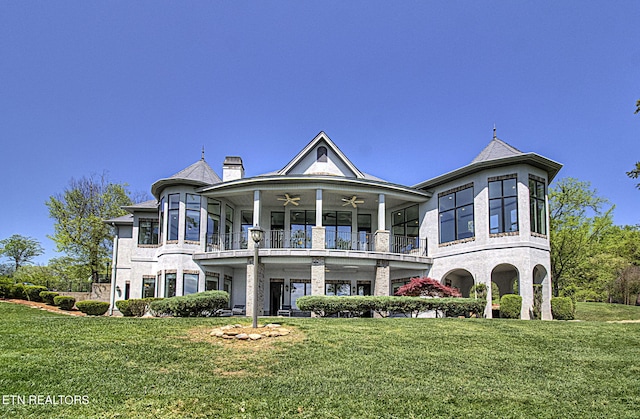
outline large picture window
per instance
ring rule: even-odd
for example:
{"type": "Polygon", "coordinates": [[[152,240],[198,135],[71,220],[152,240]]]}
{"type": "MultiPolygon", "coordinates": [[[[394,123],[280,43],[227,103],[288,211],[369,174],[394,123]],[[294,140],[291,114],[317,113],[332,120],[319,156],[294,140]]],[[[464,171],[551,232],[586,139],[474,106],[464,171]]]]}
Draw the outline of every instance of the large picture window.
{"type": "Polygon", "coordinates": [[[303,296],[307,295],[311,295],[311,281],[291,280],[290,287],[290,299],[292,308],[298,309],[296,303],[297,299],[303,296]]]}
{"type": "Polygon", "coordinates": [[[311,248],[312,238],[312,227],[315,226],[315,211],[311,210],[307,211],[301,210],[293,210],[290,215],[291,219],[291,248],[311,248]]]}
{"type": "Polygon", "coordinates": [[[393,212],[392,217],[392,234],[396,236],[415,237],[419,237],[419,208],[417,204],[409,207],[399,210],[393,212]]]}
{"type": "Polygon", "coordinates": [[[198,285],[199,275],[195,273],[183,273],[183,295],[193,294],[198,292],[198,285]]]}
{"type": "Polygon", "coordinates": [[[457,190],[439,195],[439,209],[440,243],[445,243],[474,237],[474,209],[473,205],[474,199],[473,185],[469,185],[457,190]]]}
{"type": "Polygon", "coordinates": [[[143,279],[142,298],[151,298],[155,297],[156,287],[156,277],[154,276],[144,276],[143,279]]]}
{"type": "Polygon", "coordinates": [[[219,288],[219,274],[217,273],[206,273],[205,278],[205,291],[218,290],[219,288]]]}
{"type": "Polygon", "coordinates": [[[179,220],[180,194],[170,194],[168,197],[168,221],[169,225],[168,230],[168,240],[173,241],[178,241],[179,220]]]}
{"type": "Polygon", "coordinates": [[[148,219],[140,219],[139,222],[138,240],[138,244],[145,245],[153,245],[158,244],[159,230],[159,224],[158,220],[148,219]]]}
{"type": "Polygon", "coordinates": [[[201,214],[200,210],[201,206],[201,197],[198,195],[190,194],[186,194],[186,207],[185,230],[185,240],[188,241],[200,242],[200,222],[201,214]]]}
{"type": "Polygon", "coordinates": [[[326,248],[331,249],[351,250],[351,238],[352,226],[352,213],[348,211],[330,211],[323,213],[323,226],[325,226],[325,234],[326,248]]]}
{"type": "Polygon", "coordinates": [[[325,283],[325,295],[330,296],[351,296],[351,283],[347,282],[337,282],[335,283],[325,283]]]}
{"type": "Polygon", "coordinates": [[[530,210],[530,215],[531,231],[543,235],[547,235],[546,218],[546,184],[542,179],[530,177],[529,182],[530,210]]]}
{"type": "Polygon", "coordinates": [[[490,234],[495,234],[513,232],[518,232],[518,216],[517,193],[517,180],[515,176],[507,179],[502,179],[489,181],[489,230],[490,234]]]}

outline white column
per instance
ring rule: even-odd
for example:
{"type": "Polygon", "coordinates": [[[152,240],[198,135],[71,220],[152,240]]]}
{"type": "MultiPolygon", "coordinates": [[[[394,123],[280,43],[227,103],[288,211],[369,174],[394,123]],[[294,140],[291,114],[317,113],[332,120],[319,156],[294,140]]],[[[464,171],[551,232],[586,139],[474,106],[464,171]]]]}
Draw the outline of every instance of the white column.
{"type": "Polygon", "coordinates": [[[386,214],[385,195],[383,194],[379,194],[378,203],[378,223],[377,230],[386,230],[386,214]]]}
{"type": "Polygon", "coordinates": [[[323,190],[321,189],[317,189],[316,192],[316,227],[321,227],[322,225],[323,200],[323,190]]]}
{"type": "Polygon", "coordinates": [[[260,190],[256,190],[255,192],[254,190],[254,196],[253,217],[253,224],[254,226],[258,226],[260,225],[261,213],[261,192],[260,190]]]}

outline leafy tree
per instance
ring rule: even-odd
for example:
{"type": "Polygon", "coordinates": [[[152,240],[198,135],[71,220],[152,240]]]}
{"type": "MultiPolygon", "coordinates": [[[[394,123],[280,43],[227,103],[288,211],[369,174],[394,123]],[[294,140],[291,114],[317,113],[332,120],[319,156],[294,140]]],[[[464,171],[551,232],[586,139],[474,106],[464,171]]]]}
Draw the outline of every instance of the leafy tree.
{"type": "Polygon", "coordinates": [[[6,239],[0,240],[0,254],[12,260],[16,272],[22,265],[29,264],[36,257],[43,254],[44,250],[39,242],[33,238],[16,234],[6,239]]]}
{"type": "Polygon", "coordinates": [[[434,279],[425,277],[426,278],[412,278],[409,283],[406,284],[399,288],[395,294],[399,296],[420,296],[443,297],[461,297],[460,291],[454,288],[446,286],[434,279]]]}
{"type": "MultiPolygon", "coordinates": [[[[637,162],[636,165],[635,169],[632,170],[628,172],[626,172],[627,176],[628,176],[633,179],[636,179],[640,177],[640,162],[637,162]]],[[[636,186],[639,190],[640,188],[640,183],[639,182],[636,186]]]]}
{"type": "Polygon", "coordinates": [[[99,273],[109,257],[113,238],[111,228],[102,221],[127,214],[121,207],[132,204],[126,184],[111,183],[104,174],[98,178],[94,175],[71,180],[63,193],[50,197],[46,204],[49,208],[50,215],[55,221],[55,234],[51,237],[56,244],[58,251],[64,252],[77,261],[89,267],[93,280],[97,282],[99,273]]]}
{"type": "Polygon", "coordinates": [[[640,113],[640,101],[639,99],[636,103],[636,107],[637,107],[636,111],[633,113],[637,114],[640,113]]]}
{"type": "Polygon", "coordinates": [[[606,199],[598,196],[596,190],[592,189],[589,182],[580,181],[574,178],[566,178],[559,181],[549,192],[550,220],[551,265],[555,296],[559,295],[562,288],[579,279],[580,269],[593,256],[600,252],[600,246],[605,233],[612,227],[612,216],[613,206],[603,209],[609,204],[606,199]]]}

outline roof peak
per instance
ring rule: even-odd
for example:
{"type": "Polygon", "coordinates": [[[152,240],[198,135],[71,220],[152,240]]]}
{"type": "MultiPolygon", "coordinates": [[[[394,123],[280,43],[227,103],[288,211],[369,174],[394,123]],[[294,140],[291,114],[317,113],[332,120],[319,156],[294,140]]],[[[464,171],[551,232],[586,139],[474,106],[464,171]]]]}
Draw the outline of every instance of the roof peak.
{"type": "Polygon", "coordinates": [[[519,155],[523,154],[523,152],[501,140],[496,136],[496,129],[494,125],[494,135],[492,139],[489,143],[472,161],[472,163],[497,159],[519,155]]]}

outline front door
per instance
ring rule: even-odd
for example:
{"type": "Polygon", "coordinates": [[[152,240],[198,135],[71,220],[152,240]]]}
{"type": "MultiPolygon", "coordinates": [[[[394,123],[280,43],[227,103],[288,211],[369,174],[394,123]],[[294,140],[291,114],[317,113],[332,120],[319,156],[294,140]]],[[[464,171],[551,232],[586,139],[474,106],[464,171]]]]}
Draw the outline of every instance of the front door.
{"type": "Polygon", "coordinates": [[[282,282],[270,282],[270,315],[275,316],[277,315],[278,310],[280,310],[283,302],[284,292],[283,293],[284,283],[282,282]]]}

